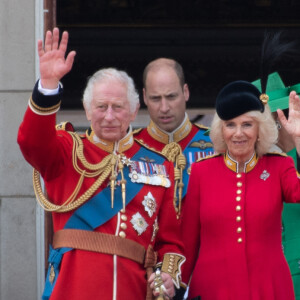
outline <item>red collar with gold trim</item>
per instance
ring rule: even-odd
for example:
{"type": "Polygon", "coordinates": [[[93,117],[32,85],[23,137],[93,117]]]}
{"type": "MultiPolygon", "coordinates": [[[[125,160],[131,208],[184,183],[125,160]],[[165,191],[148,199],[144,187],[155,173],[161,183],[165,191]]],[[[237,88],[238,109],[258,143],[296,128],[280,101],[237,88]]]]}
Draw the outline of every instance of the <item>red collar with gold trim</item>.
{"type": "Polygon", "coordinates": [[[190,121],[187,116],[186,116],[183,122],[177,129],[170,133],[165,131],[161,129],[151,120],[148,126],[147,125],[147,130],[150,136],[156,140],[164,144],[168,144],[172,142],[177,142],[177,143],[183,139],[187,136],[188,136],[192,128],[192,125],[190,121]]]}
{"type": "MultiPolygon", "coordinates": [[[[238,173],[239,171],[239,162],[236,161],[232,158],[230,156],[228,152],[228,150],[224,155],[224,161],[226,166],[234,172],[238,173]]],[[[244,164],[244,168],[243,172],[246,173],[250,172],[256,165],[259,159],[256,153],[254,152],[251,158],[244,164]]]]}
{"type": "Polygon", "coordinates": [[[111,153],[115,152],[118,153],[122,153],[131,148],[134,142],[131,126],[130,125],[129,131],[126,136],[119,141],[115,142],[113,142],[101,139],[97,136],[96,135],[93,130],[91,132],[87,131],[86,134],[88,140],[95,145],[105,151],[111,153]]]}

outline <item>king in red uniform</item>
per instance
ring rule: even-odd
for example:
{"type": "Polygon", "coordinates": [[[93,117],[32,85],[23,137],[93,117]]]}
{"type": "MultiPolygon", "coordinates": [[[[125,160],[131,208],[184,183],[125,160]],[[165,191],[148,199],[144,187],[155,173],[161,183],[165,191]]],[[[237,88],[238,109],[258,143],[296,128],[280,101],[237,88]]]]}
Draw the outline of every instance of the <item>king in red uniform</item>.
{"type": "Polygon", "coordinates": [[[38,42],[41,78],[35,87],[18,134],[18,142],[25,159],[35,168],[34,177],[34,187],[39,200],[45,209],[53,212],[54,238],[53,247],[49,256],[49,267],[43,299],[57,300],[62,299],[82,300],[99,299],[151,299],[153,295],[163,294],[173,298],[174,292],[174,283],[178,287],[180,283],[180,268],[185,259],[182,253],[182,245],[178,237],[178,222],[173,205],[173,165],[160,154],[149,150],[142,145],[134,141],[130,125],[139,108],[138,96],[131,78],[124,72],[113,69],[104,69],[97,72],[89,79],[84,95],[84,105],[87,117],[91,124],[91,129],[81,136],[74,132],[67,125],[55,128],[56,113],[59,108],[62,89],[58,84],[60,79],[71,70],[75,54],[74,50],[65,57],[68,40],[68,35],[65,31],[59,44],[59,32],[56,27],[53,32],[47,31],[44,48],[41,41],[38,42]],[[39,172],[43,178],[47,192],[47,199],[42,193],[39,180],[39,172]],[[148,281],[148,291],[146,271],[149,276],[153,271],[153,267],[158,267],[161,271],[151,275],[148,281]]]}

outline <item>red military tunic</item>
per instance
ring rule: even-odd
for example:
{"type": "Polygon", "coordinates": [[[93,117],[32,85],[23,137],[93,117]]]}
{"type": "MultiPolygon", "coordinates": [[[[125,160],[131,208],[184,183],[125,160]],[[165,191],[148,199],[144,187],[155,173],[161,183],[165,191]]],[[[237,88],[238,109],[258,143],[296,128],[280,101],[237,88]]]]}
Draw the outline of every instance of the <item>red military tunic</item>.
{"type": "MultiPolygon", "coordinates": [[[[145,299],[147,285],[146,280],[146,273],[143,265],[126,258],[113,255],[75,249],[64,254],[56,284],[52,293],[51,300],[116,299],[145,299]]],[[[29,106],[26,112],[18,133],[18,142],[25,158],[43,177],[49,198],[53,203],[61,205],[73,192],[78,182],[80,175],[75,171],[72,156],[73,140],[69,132],[55,129],[56,117],[54,113],[34,103],[41,98],[47,98],[35,90],[29,106]]],[[[158,261],[162,261],[165,253],[182,254],[182,245],[178,237],[178,223],[172,202],[173,186],[169,188],[164,184],[157,185],[142,183],[141,189],[127,206],[125,212],[120,211],[94,231],[111,234],[135,241],[146,248],[151,244],[158,253],[158,261]],[[153,205],[147,208],[144,199],[151,197],[153,205]]],[[[81,138],[84,148],[83,152],[88,163],[95,164],[100,162],[112,151],[120,152],[129,159],[140,150],[141,145],[133,141],[131,132],[116,145],[99,140],[94,134],[91,132],[81,138]]],[[[74,211],[62,213],[53,213],[53,224],[55,232],[63,228],[74,211]]],[[[161,167],[166,173],[165,180],[173,181],[173,165],[165,160],[161,167]]],[[[78,193],[78,197],[84,193],[97,179],[86,177],[78,193]]],[[[110,180],[106,180],[95,194],[107,186],[110,180]]],[[[115,198],[114,202],[123,201],[115,198]]]]}
{"type": "Polygon", "coordinates": [[[191,275],[189,298],[200,296],[202,300],[293,300],[294,296],[291,274],[283,254],[281,240],[281,214],[284,202],[300,202],[300,183],[291,158],[274,154],[268,154],[258,159],[254,156],[247,165],[244,173],[237,173],[237,163],[228,156],[220,155],[197,162],[193,165],[189,183],[188,193],[182,219],[182,235],[185,248],[186,262],[183,268],[183,282],[188,283],[191,275]]]}
{"type": "MultiPolygon", "coordinates": [[[[168,156],[169,150],[165,152],[168,146],[172,143],[178,144],[185,157],[186,161],[182,175],[184,184],[182,202],[184,202],[186,192],[188,184],[188,179],[192,163],[196,161],[200,158],[203,158],[214,153],[213,146],[208,135],[206,134],[207,128],[199,125],[192,124],[186,114],[183,122],[177,129],[170,133],[162,130],[151,120],[147,128],[141,129],[134,132],[134,137],[149,147],[161,152],[168,156]]],[[[174,161],[174,165],[176,166],[177,161],[174,161]]]]}
{"type": "Polygon", "coordinates": [[[176,142],[180,145],[182,150],[184,150],[189,146],[197,132],[202,131],[201,139],[197,140],[198,144],[191,147],[197,148],[198,152],[194,157],[187,157],[189,165],[188,167],[195,161],[200,158],[205,157],[208,155],[213,154],[212,145],[208,135],[205,135],[207,128],[203,126],[197,125],[191,123],[186,115],[184,120],[182,124],[175,131],[171,133],[166,132],[161,129],[151,120],[149,125],[145,129],[134,131],[134,137],[139,140],[140,140],[146,145],[158,151],[162,151],[164,147],[168,144],[172,142],[176,142]]]}

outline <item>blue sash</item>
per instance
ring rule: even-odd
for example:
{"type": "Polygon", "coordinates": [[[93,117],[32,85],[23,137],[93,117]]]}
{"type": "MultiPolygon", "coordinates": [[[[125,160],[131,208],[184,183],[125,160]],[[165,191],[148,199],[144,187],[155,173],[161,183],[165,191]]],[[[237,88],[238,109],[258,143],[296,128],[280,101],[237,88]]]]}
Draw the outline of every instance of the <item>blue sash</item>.
{"type": "MultiPolygon", "coordinates": [[[[110,187],[103,188],[103,190],[86,202],[76,210],[66,223],[63,229],[78,229],[92,231],[112,218],[123,208],[121,191],[121,187],[117,186],[115,190],[115,200],[114,207],[111,209],[111,194],[110,187]]],[[[63,256],[66,252],[73,250],[73,248],[65,248],[53,249],[50,245],[50,251],[48,261],[49,265],[44,290],[42,297],[43,300],[47,300],[50,298],[58,277],[60,264],[63,256]],[[55,274],[54,280],[51,284],[50,280],[51,267],[55,274]]],[[[142,188],[145,185],[141,183],[133,183],[129,177],[129,167],[124,167],[123,172],[126,179],[126,206],[132,201],[142,188]]],[[[163,164],[165,160],[164,157],[143,147],[141,147],[137,153],[130,159],[134,161],[140,160],[141,157],[149,157],[154,160],[158,164],[163,164]]],[[[121,178],[119,174],[117,180],[121,178]]]]}
{"type": "Polygon", "coordinates": [[[206,130],[199,130],[192,139],[184,150],[183,153],[186,158],[187,162],[187,166],[183,172],[183,181],[184,185],[182,195],[182,199],[186,196],[188,185],[189,178],[189,174],[192,163],[196,161],[200,158],[206,157],[206,156],[215,154],[214,153],[214,151],[213,147],[208,147],[205,149],[201,149],[200,147],[192,146],[191,147],[192,143],[195,143],[199,141],[203,141],[206,143],[211,143],[210,137],[208,135],[204,135],[205,131],[206,130]]]}

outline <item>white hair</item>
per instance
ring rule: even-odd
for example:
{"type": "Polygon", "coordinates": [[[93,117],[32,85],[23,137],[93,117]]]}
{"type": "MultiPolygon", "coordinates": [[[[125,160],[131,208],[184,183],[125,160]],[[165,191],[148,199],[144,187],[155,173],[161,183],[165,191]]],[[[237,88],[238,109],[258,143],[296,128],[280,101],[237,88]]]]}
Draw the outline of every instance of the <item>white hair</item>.
{"type": "Polygon", "coordinates": [[[133,112],[135,111],[139,104],[139,95],[136,90],[133,79],[129,76],[126,72],[118,70],[114,68],[108,68],[104,69],[101,69],[94,73],[88,80],[85,90],[84,90],[82,102],[83,102],[85,109],[90,110],[91,103],[92,101],[94,84],[108,79],[115,79],[123,83],[127,86],[127,96],[130,106],[130,111],[133,112]]]}
{"type": "MultiPolygon", "coordinates": [[[[278,137],[278,130],[275,122],[273,118],[268,105],[266,105],[263,113],[256,111],[252,111],[245,113],[245,115],[251,117],[258,122],[258,130],[259,128],[258,137],[259,137],[255,145],[255,149],[258,156],[262,156],[268,152],[273,144],[276,144],[278,137]]],[[[210,133],[210,137],[214,145],[214,150],[218,153],[222,153],[226,152],[228,148],[224,140],[222,130],[222,125],[224,121],[220,119],[216,112],[212,122],[210,133]]]]}

